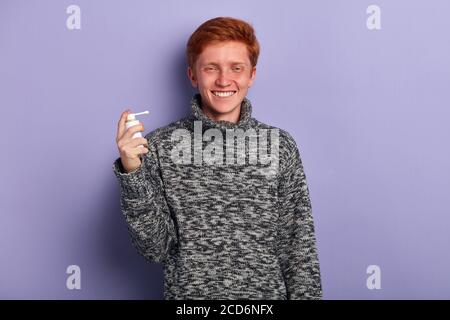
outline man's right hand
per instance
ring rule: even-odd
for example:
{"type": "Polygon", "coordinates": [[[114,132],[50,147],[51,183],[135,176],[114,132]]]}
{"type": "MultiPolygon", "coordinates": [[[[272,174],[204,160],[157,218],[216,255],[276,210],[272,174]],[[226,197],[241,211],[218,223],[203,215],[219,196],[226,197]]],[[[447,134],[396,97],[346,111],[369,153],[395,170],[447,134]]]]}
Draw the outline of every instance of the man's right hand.
{"type": "Polygon", "coordinates": [[[148,148],[148,142],[146,138],[142,137],[136,138],[131,138],[136,132],[145,130],[142,123],[131,127],[127,130],[125,125],[127,118],[128,114],[131,113],[130,108],[122,113],[121,117],[119,121],[118,126],[116,141],[120,155],[122,165],[126,173],[128,173],[138,168],[141,164],[140,154],[145,154],[149,152],[148,148]],[[144,145],[144,147],[139,147],[139,145],[144,145]]]}

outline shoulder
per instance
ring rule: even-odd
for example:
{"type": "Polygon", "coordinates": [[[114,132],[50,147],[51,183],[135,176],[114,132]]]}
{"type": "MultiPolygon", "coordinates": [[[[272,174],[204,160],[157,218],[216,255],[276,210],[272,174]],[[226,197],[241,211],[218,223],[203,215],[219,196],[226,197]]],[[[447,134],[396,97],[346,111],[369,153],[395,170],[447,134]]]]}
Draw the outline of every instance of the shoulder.
{"type": "Polygon", "coordinates": [[[292,134],[285,129],[270,125],[258,121],[257,127],[261,129],[265,129],[274,130],[276,139],[272,141],[275,143],[278,143],[278,147],[279,173],[284,174],[302,165],[299,148],[295,139],[292,134]]]}
{"type": "Polygon", "coordinates": [[[274,126],[255,120],[256,125],[254,126],[258,129],[264,129],[271,130],[275,133],[278,140],[279,146],[280,156],[283,158],[284,155],[289,156],[297,152],[298,148],[296,141],[294,138],[287,130],[274,126]]]}

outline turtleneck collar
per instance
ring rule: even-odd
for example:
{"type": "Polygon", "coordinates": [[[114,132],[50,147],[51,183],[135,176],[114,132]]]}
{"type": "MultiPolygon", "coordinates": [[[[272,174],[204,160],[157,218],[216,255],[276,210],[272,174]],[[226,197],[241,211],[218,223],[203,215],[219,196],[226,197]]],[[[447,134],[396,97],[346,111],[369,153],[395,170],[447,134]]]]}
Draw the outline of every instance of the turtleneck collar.
{"type": "Polygon", "coordinates": [[[238,122],[234,123],[224,120],[216,121],[212,119],[205,115],[202,109],[201,104],[201,96],[199,93],[195,93],[191,100],[191,117],[193,120],[202,121],[202,126],[205,128],[232,129],[239,128],[246,129],[251,126],[251,120],[252,106],[250,100],[244,98],[241,104],[240,118],[238,122]]]}

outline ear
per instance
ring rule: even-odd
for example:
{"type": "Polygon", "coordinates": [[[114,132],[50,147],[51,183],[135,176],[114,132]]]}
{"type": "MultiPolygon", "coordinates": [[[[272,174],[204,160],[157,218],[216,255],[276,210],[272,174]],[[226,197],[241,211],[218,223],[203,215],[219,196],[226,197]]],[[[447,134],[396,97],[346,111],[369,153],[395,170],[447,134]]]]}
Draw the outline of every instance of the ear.
{"type": "Polygon", "coordinates": [[[251,87],[253,84],[253,82],[256,76],[256,66],[252,68],[251,74],[248,87],[251,87]]]}
{"type": "Polygon", "coordinates": [[[190,80],[193,87],[197,87],[198,83],[194,72],[192,68],[189,66],[187,70],[187,75],[189,79],[190,80]]]}

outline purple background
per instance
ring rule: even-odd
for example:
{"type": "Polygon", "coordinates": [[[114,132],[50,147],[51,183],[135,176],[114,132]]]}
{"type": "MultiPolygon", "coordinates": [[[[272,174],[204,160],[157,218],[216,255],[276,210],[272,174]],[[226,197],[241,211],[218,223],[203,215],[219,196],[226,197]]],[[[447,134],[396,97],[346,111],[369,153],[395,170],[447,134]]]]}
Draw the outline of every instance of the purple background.
{"type": "Polygon", "coordinates": [[[142,117],[146,133],[186,115],[193,90],[186,78],[184,48],[189,35],[205,20],[218,16],[233,16],[247,20],[254,25],[262,48],[255,83],[249,93],[255,118],[290,131],[299,146],[310,190],[317,235],[325,299],[387,299],[450,298],[450,232],[449,202],[450,180],[449,123],[450,81],[449,1],[260,1],[105,1],[2,1],[0,5],[0,77],[1,133],[0,298],[87,299],[161,299],[163,295],[162,267],[158,264],[148,264],[132,246],[119,207],[119,189],[111,167],[118,154],[115,139],[119,114],[129,106],[135,111],[151,110],[151,115],[142,117]],[[371,31],[366,28],[366,9],[371,3],[381,6],[381,30],[371,31]],[[67,290],[65,269],[73,263],[81,267],[81,290],[67,290]],[[366,286],[366,267],[373,264],[381,267],[381,290],[369,290],[366,286]],[[68,30],[66,9],[71,3],[81,6],[81,30],[68,30]]]}

